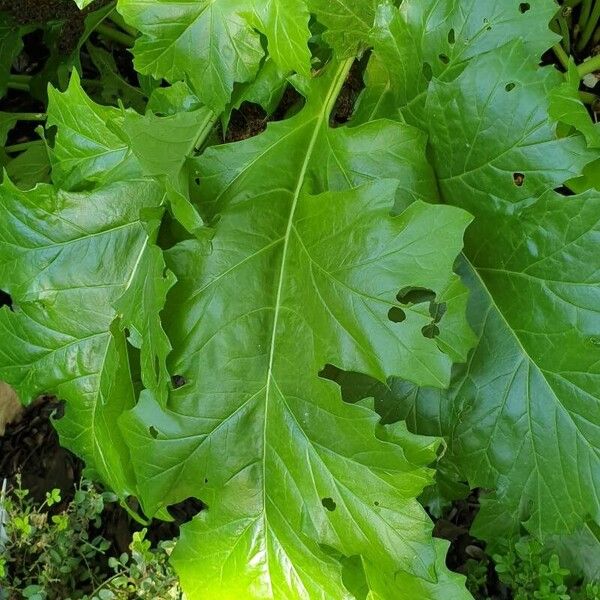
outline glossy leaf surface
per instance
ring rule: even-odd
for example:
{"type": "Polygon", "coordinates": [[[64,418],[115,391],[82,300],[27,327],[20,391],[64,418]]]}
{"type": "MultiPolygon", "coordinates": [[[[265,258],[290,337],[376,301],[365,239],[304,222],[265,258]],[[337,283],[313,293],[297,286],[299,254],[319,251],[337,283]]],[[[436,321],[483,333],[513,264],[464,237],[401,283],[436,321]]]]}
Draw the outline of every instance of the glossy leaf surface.
{"type": "MultiPolygon", "coordinates": [[[[397,291],[411,286],[432,290],[441,300],[459,284],[452,270],[470,216],[459,210],[396,197],[399,182],[390,179],[372,180],[369,145],[359,148],[363,158],[349,150],[363,132],[329,129],[329,116],[350,62],[306,84],[307,104],[303,112],[248,141],[209,149],[198,162],[205,217],[219,216],[208,239],[182,242],[168,253],[168,262],[178,279],[165,312],[167,329],[173,348],[169,367],[185,384],[172,393],[164,409],[149,394],[120,422],[127,433],[145,510],[150,513],[194,495],[209,506],[184,528],[173,559],[189,597],[316,598],[348,597],[337,555],[360,555],[393,586],[396,572],[402,570],[406,578],[433,582],[446,571],[437,561],[428,518],[414,499],[431,476],[424,466],[434,457],[435,442],[378,426],[376,414],[368,407],[343,404],[337,386],[318,377],[324,363],[333,362],[383,378],[400,371],[420,382],[445,385],[452,360],[441,350],[446,344],[424,334],[435,319],[428,311],[417,310],[396,300],[397,291]],[[340,190],[323,190],[319,183],[329,178],[340,190]],[[429,242],[432,230],[443,241],[442,250],[429,242]],[[403,322],[390,321],[389,312],[404,314],[403,322]],[[278,165],[264,178],[266,165],[278,165]]],[[[450,319],[448,339],[459,340],[456,352],[466,353],[470,336],[464,319],[450,319]]],[[[390,170],[402,174],[416,158],[382,146],[390,170]]],[[[387,126],[408,135],[407,145],[424,143],[410,128],[385,121],[373,125],[385,139],[387,126]]],[[[464,597],[465,591],[453,581],[453,597],[464,597]]],[[[438,329],[447,329],[442,317],[438,329]]]]}

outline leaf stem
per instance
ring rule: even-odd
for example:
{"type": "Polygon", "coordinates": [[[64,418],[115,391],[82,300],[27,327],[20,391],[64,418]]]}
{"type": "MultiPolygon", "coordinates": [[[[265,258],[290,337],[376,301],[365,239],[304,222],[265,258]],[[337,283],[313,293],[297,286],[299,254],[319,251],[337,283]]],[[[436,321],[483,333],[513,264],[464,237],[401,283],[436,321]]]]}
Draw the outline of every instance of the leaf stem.
{"type": "Polygon", "coordinates": [[[105,37],[127,47],[133,46],[135,42],[135,38],[132,36],[122,31],[120,31],[104,23],[100,23],[96,28],[96,31],[105,37]]]}
{"type": "Polygon", "coordinates": [[[591,38],[597,26],[600,19],[600,0],[596,0],[591,14],[586,23],[585,29],[584,29],[577,44],[577,50],[580,52],[584,50],[591,38]]]}
{"type": "Polygon", "coordinates": [[[581,101],[585,104],[591,106],[596,113],[600,107],[600,97],[590,92],[580,91],[579,94],[581,101]]]}
{"type": "Polygon", "coordinates": [[[14,117],[19,121],[42,121],[46,120],[47,116],[45,113],[13,113],[14,117]]]}
{"type": "Polygon", "coordinates": [[[586,75],[594,72],[600,70],[600,55],[597,55],[582,63],[577,67],[580,78],[582,78],[586,75]]]}
{"type": "Polygon", "coordinates": [[[592,5],[592,0],[583,0],[583,4],[581,10],[578,25],[580,35],[583,30],[584,32],[588,20],[590,16],[592,5]]]}
{"type": "Polygon", "coordinates": [[[128,513],[130,517],[138,523],[144,526],[149,526],[150,522],[142,517],[134,510],[130,507],[126,501],[122,499],[120,503],[121,507],[128,513]]]}
{"type": "Polygon", "coordinates": [[[5,147],[4,150],[7,153],[16,153],[21,152],[26,150],[33,145],[38,144],[42,141],[40,140],[32,140],[30,141],[21,143],[8,146],[5,147]]]}
{"type": "Polygon", "coordinates": [[[10,89],[27,92],[29,91],[29,85],[25,84],[10,82],[10,80],[7,84],[7,88],[10,89]]]}
{"type": "Polygon", "coordinates": [[[567,54],[560,43],[553,46],[553,50],[556,56],[566,71],[568,71],[569,65],[569,58],[567,54]]]}

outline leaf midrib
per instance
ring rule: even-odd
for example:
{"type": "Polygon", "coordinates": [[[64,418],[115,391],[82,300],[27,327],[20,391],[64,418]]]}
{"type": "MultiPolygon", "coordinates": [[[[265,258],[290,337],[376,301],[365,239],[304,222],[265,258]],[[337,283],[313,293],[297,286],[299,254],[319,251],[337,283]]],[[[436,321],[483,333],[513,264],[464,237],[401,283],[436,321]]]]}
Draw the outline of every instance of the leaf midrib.
{"type": "MultiPolygon", "coordinates": [[[[266,483],[266,461],[264,456],[267,445],[268,415],[271,386],[273,380],[273,371],[282,296],[284,285],[286,266],[294,219],[303,185],[316,144],[324,122],[332,111],[339,92],[354,61],[353,57],[345,61],[340,65],[329,89],[321,112],[316,122],[296,184],[285,233],[275,301],[265,387],[265,409],[263,418],[262,461],[262,490],[264,529],[268,529],[266,510],[266,500],[267,496],[266,483]]],[[[269,560],[269,552],[267,548],[267,564],[269,560]]]]}

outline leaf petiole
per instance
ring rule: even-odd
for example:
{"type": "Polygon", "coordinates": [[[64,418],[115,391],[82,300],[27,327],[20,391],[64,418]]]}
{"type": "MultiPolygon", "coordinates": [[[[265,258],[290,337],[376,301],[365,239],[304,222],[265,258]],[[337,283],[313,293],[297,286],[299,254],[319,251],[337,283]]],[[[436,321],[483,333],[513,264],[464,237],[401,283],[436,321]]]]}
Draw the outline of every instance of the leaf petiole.
{"type": "Polygon", "coordinates": [[[8,146],[5,147],[4,150],[7,153],[16,153],[24,151],[28,149],[31,145],[39,144],[42,140],[33,140],[21,143],[8,146]]]}
{"type": "Polygon", "coordinates": [[[132,47],[135,42],[135,37],[126,33],[118,30],[104,23],[100,23],[96,28],[96,31],[100,34],[109,39],[127,47],[132,47]]]}
{"type": "Polygon", "coordinates": [[[580,52],[584,50],[592,37],[600,19],[600,0],[596,0],[590,16],[587,21],[584,29],[577,44],[577,50],[580,52]]]}
{"type": "Polygon", "coordinates": [[[597,55],[580,64],[577,68],[580,78],[582,78],[586,75],[594,72],[600,70],[600,55],[597,55]]]}

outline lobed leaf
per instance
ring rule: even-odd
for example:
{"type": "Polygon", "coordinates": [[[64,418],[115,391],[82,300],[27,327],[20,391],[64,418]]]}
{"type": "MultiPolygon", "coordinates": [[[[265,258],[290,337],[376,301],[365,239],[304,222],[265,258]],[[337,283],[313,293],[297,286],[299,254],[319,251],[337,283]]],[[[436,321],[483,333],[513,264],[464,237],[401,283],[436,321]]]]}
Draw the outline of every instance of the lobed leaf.
{"type": "MultiPolygon", "coordinates": [[[[211,148],[197,161],[204,216],[217,219],[210,237],[182,242],[167,253],[168,263],[178,278],[165,310],[165,323],[173,348],[169,368],[184,385],[173,391],[165,407],[144,393],[137,407],[120,420],[127,433],[144,509],[151,514],[193,495],[209,507],[184,528],[173,559],[188,597],[319,598],[348,597],[340,556],[361,555],[367,570],[375,564],[398,598],[411,597],[407,590],[428,588],[426,582],[448,577],[431,539],[429,519],[414,499],[431,479],[425,465],[435,457],[436,442],[378,425],[372,408],[344,404],[335,385],[317,376],[328,361],[382,378],[399,373],[423,383],[445,385],[452,361],[436,338],[423,332],[435,319],[430,313],[397,301],[398,290],[413,287],[431,290],[440,300],[459,283],[452,270],[469,216],[461,210],[396,197],[398,183],[370,172],[375,162],[363,130],[330,130],[328,118],[352,62],[347,62],[305,85],[308,105],[293,118],[271,125],[264,134],[240,143],[211,148]],[[387,316],[392,308],[405,316],[400,324],[387,316]],[[325,180],[340,188],[334,192],[320,186],[325,180]],[[431,245],[431,233],[444,243],[431,245]]],[[[385,168],[417,181],[426,167],[411,169],[417,147],[424,162],[424,138],[409,127],[384,121],[368,125],[370,133],[379,132],[385,168]],[[403,152],[396,154],[402,143],[385,148],[382,141],[392,139],[391,131],[407,135],[403,152]]],[[[450,320],[451,339],[461,340],[455,352],[471,337],[464,319],[450,320]]],[[[448,579],[449,597],[466,597],[457,580],[448,579]]],[[[441,332],[447,327],[443,317],[438,321],[441,332]]]]}
{"type": "Polygon", "coordinates": [[[530,11],[550,9],[550,3],[531,3],[531,10],[521,14],[516,3],[488,0],[469,12],[451,2],[403,3],[401,11],[388,7],[381,10],[375,37],[374,89],[367,91],[357,121],[375,114],[398,114],[429,132],[431,155],[443,202],[465,208],[476,217],[466,237],[464,273],[473,297],[468,311],[481,341],[465,367],[457,367],[450,393],[414,389],[401,383],[391,384],[417,431],[428,434],[444,432],[450,439],[453,460],[459,463],[472,486],[497,489],[484,503],[475,525],[475,533],[492,540],[523,524],[536,535],[573,531],[590,517],[598,519],[600,401],[598,397],[599,354],[595,342],[599,328],[597,262],[591,258],[597,235],[599,198],[593,193],[567,199],[553,191],[579,174],[594,156],[580,136],[559,137],[552,116],[595,136],[594,127],[583,122],[583,114],[558,109],[557,93],[566,92],[559,74],[551,68],[539,69],[530,51],[550,44],[552,35],[538,26],[523,29],[523,38],[495,50],[491,44],[500,24],[501,40],[507,40],[504,23],[525,25],[530,11]],[[390,93],[377,105],[368,100],[380,92],[386,73],[382,66],[389,65],[390,93]],[[431,79],[407,76],[417,73],[416,58],[430,59],[431,79]],[[483,14],[489,21],[473,30],[472,23],[483,14]],[[498,24],[493,16],[505,14],[507,19],[498,24]],[[402,59],[404,47],[413,53],[402,59]],[[445,36],[452,25],[455,37],[445,36]],[[436,54],[445,59],[431,63],[436,54]]]}
{"type": "Polygon", "coordinates": [[[124,437],[115,426],[118,416],[135,404],[125,336],[119,330],[114,303],[126,293],[148,261],[156,261],[158,267],[163,259],[148,251],[153,242],[139,214],[142,208],[159,207],[163,196],[157,183],[142,180],[115,184],[94,192],[79,193],[57,192],[50,186],[40,185],[30,192],[22,192],[6,179],[0,187],[0,200],[4,217],[0,226],[0,288],[11,296],[13,305],[0,308],[0,329],[4,341],[0,350],[0,378],[13,385],[25,403],[43,394],[55,394],[66,401],[66,415],[56,423],[63,444],[84,458],[91,473],[122,496],[135,493],[135,482],[124,437]]]}

